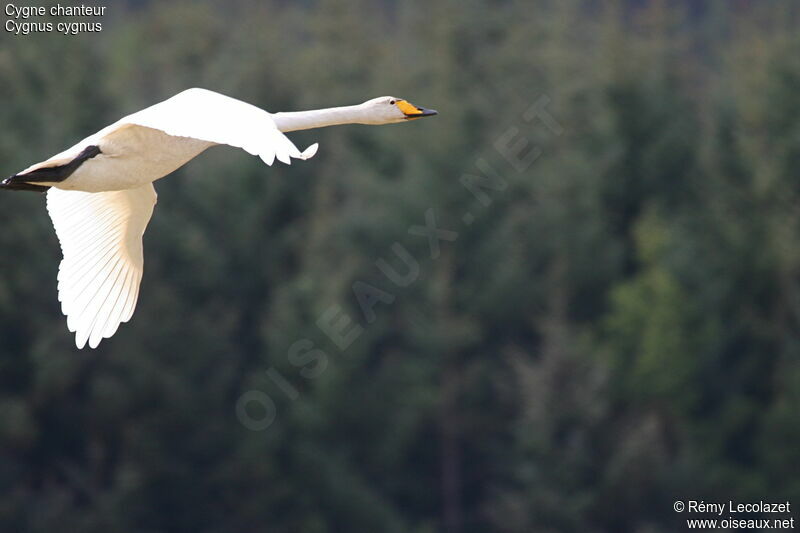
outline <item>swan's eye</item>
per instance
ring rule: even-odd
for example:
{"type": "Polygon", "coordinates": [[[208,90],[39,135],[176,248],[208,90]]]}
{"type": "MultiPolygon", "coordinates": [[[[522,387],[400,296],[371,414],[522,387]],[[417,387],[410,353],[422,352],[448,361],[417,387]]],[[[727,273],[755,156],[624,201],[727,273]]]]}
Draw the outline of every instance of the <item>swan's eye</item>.
{"type": "Polygon", "coordinates": [[[389,103],[392,105],[396,104],[396,100],[393,99],[392,101],[391,99],[389,103]]]}

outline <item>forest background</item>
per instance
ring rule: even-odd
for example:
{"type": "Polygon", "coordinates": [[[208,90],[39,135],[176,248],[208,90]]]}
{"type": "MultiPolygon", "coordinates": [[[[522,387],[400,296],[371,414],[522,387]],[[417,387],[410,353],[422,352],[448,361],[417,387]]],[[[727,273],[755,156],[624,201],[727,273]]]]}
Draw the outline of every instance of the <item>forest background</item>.
{"type": "Polygon", "coordinates": [[[319,141],[319,154],[310,161],[270,167],[237,149],[215,147],[157,185],[159,204],[145,237],[146,267],[139,306],[133,320],[95,351],[76,351],[55,296],[60,251],[40,194],[2,193],[0,204],[0,531],[406,533],[681,532],[687,514],[673,511],[674,501],[800,501],[800,363],[800,28],[797,3],[732,1],[278,1],[108,2],[100,33],[0,35],[0,162],[5,176],[56,153],[118,118],[193,86],[216,90],[275,112],[352,104],[388,93],[440,111],[434,118],[387,127],[350,126],[290,134],[299,147],[319,141]],[[332,316],[351,318],[345,341],[325,329],[332,316]]]}

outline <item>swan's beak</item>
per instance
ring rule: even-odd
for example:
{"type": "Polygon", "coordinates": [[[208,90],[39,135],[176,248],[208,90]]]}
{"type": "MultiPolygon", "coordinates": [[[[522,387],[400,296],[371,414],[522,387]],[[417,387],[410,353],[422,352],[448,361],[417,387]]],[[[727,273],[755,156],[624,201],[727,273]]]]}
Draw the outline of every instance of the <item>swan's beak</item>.
{"type": "Polygon", "coordinates": [[[400,100],[396,104],[404,114],[406,120],[411,120],[429,116],[433,116],[439,113],[435,110],[422,108],[414,105],[404,100],[400,100]]]}

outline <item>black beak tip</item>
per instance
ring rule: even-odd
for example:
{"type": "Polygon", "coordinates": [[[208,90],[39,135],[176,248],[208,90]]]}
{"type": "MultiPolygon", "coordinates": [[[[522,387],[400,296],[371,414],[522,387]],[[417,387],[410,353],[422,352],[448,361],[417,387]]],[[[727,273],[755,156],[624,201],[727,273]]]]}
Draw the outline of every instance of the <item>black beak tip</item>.
{"type": "Polygon", "coordinates": [[[416,119],[431,116],[438,115],[438,111],[432,109],[418,108],[419,113],[409,114],[406,115],[406,119],[416,119]]]}

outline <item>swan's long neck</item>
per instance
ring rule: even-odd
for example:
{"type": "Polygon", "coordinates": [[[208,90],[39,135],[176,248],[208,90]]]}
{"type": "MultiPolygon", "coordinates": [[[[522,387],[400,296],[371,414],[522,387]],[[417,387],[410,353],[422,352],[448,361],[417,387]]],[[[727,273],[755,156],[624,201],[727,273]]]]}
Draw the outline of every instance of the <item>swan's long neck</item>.
{"type": "Polygon", "coordinates": [[[360,105],[348,106],[296,112],[281,112],[272,114],[272,117],[280,131],[287,132],[344,124],[364,123],[368,119],[366,110],[360,105]]]}

